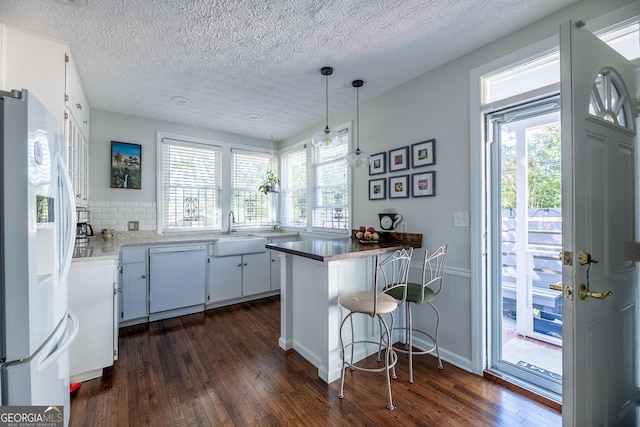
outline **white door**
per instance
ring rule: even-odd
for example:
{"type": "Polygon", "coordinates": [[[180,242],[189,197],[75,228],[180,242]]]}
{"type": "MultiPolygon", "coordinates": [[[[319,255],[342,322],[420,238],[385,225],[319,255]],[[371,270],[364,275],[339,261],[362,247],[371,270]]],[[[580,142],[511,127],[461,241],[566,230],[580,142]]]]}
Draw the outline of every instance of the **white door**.
{"type": "Polygon", "coordinates": [[[591,426],[636,425],[636,344],[637,324],[635,245],[635,179],[636,149],[635,122],[636,87],[634,66],[586,30],[572,22],[561,25],[561,75],[563,186],[563,285],[572,287],[572,299],[565,299],[563,305],[563,425],[568,426],[591,426]],[[594,297],[580,298],[579,287],[584,284],[590,291],[604,294],[608,289],[613,293],[604,300],[594,297]],[[596,262],[580,263],[580,251],[588,252],[596,262]]]}

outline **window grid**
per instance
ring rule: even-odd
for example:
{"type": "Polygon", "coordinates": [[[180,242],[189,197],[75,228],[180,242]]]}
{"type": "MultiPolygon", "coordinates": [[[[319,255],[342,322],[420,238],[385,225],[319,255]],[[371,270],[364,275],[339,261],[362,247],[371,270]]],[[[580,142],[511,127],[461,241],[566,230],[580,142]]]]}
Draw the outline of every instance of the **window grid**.
{"type": "Polygon", "coordinates": [[[265,154],[241,150],[233,150],[233,164],[232,179],[233,185],[232,208],[235,218],[235,226],[264,226],[273,225],[276,219],[277,193],[264,194],[258,190],[262,180],[266,175],[267,170],[272,169],[277,176],[277,170],[275,166],[270,164],[269,156],[265,154]]]}
{"type": "Polygon", "coordinates": [[[306,144],[299,149],[283,154],[281,158],[283,174],[281,189],[281,199],[282,203],[281,220],[281,225],[287,227],[306,227],[307,223],[307,177],[306,144]]]}
{"type": "Polygon", "coordinates": [[[219,192],[220,186],[220,153],[217,147],[177,140],[163,139],[161,154],[161,207],[161,218],[160,231],[181,231],[211,229],[221,229],[219,192]]]}

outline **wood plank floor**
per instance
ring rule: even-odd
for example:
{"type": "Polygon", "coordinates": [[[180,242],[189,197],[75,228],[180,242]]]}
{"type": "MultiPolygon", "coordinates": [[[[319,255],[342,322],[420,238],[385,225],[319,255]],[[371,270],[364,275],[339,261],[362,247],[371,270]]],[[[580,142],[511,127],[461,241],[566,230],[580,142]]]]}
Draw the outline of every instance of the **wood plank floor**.
{"type": "Polygon", "coordinates": [[[561,414],[523,397],[493,382],[445,363],[444,371],[437,370],[435,357],[429,356],[416,357],[414,364],[415,384],[408,384],[406,356],[400,355],[397,380],[392,383],[395,411],[386,410],[386,387],[384,374],[349,372],[346,379],[344,400],[338,399],[339,380],[329,386],[318,378],[316,368],[294,351],[285,352],[278,347],[280,323],[280,304],[278,296],[186,316],[120,329],[119,360],[99,378],[85,382],[71,397],[71,426],[297,426],[385,426],[389,425],[458,426],[561,426],[561,414]]]}

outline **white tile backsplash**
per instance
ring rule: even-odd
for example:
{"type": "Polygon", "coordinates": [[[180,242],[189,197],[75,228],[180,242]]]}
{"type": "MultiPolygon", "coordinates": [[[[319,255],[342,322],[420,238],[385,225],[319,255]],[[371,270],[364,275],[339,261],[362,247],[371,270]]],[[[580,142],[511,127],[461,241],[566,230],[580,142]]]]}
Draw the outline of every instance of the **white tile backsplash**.
{"type": "Polygon", "coordinates": [[[156,231],[156,202],[128,202],[118,201],[114,202],[104,201],[90,201],[88,207],[90,214],[90,221],[96,234],[99,234],[103,228],[108,228],[113,229],[117,232],[123,232],[128,231],[128,221],[139,221],[139,231],[156,231]]]}

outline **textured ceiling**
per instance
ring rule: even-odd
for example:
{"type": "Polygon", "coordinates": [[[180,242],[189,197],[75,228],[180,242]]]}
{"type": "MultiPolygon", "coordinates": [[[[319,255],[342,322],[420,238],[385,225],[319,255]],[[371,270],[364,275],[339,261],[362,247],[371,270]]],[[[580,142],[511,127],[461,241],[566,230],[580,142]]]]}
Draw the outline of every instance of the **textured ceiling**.
{"type": "Polygon", "coordinates": [[[366,82],[360,93],[361,101],[377,95],[562,8],[578,0],[147,0],[88,0],[87,7],[73,7],[54,0],[0,0],[0,21],[69,42],[90,104],[94,108],[204,127],[257,138],[282,140],[323,121],[325,114],[325,78],[319,73],[322,66],[334,66],[334,74],[329,77],[329,115],[353,107],[355,102],[351,81],[359,77],[366,82]],[[189,105],[172,102],[172,96],[184,96],[192,101],[189,105]],[[260,119],[247,118],[255,112],[260,119]]]}

